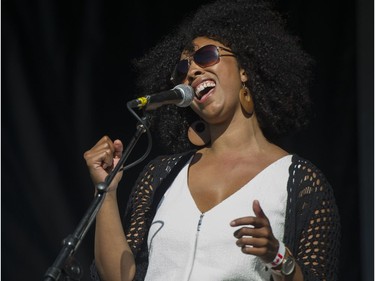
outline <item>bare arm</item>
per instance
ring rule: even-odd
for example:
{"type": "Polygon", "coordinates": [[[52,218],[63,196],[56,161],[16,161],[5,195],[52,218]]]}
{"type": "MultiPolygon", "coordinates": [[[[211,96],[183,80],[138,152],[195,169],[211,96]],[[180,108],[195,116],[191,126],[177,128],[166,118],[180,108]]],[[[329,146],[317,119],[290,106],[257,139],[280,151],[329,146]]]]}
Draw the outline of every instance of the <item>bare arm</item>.
{"type": "MultiPolygon", "coordinates": [[[[123,173],[119,173],[112,182],[104,199],[104,201],[96,217],[95,240],[95,261],[100,277],[105,281],[118,281],[133,280],[135,272],[135,264],[133,255],[126,240],[121,221],[117,200],[117,187],[123,173]]],[[[94,147],[87,151],[84,155],[91,177],[95,185],[100,182],[103,182],[108,174],[117,163],[121,156],[123,148],[121,141],[117,140],[113,142],[105,135],[94,147]]]]}

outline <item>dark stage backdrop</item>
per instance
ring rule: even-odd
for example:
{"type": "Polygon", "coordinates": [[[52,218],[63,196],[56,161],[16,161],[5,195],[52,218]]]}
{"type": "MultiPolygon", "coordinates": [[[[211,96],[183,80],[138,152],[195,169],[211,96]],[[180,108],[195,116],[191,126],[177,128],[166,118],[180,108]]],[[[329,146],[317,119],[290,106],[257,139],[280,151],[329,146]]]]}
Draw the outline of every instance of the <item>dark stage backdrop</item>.
{"type": "MultiPolygon", "coordinates": [[[[163,36],[189,11],[204,1],[173,2],[163,1],[131,1],[68,0],[62,1],[40,0],[27,1],[15,0],[2,0],[2,84],[1,119],[2,123],[1,206],[1,281],[41,280],[60,250],[62,240],[73,232],[92,200],[94,191],[82,155],[104,134],[128,143],[135,131],[136,120],[126,111],[126,102],[135,96],[133,74],[129,63],[132,58],[140,56],[163,36]]],[[[314,118],[309,129],[283,141],[286,148],[309,159],[323,171],[333,186],[342,219],[342,249],[340,271],[340,280],[373,280],[373,44],[373,1],[325,0],[308,1],[282,0],[278,6],[288,14],[291,30],[301,36],[305,49],[314,56],[317,62],[316,79],[312,92],[315,108],[314,118]]],[[[83,280],[89,280],[89,265],[93,258],[93,226],[82,242],[75,256],[82,265],[84,272],[83,280]]],[[[124,206],[129,188],[142,167],[143,163],[128,171],[119,194],[124,206]]],[[[143,153],[146,142],[142,138],[132,153],[134,159],[143,153]]],[[[147,160],[157,153],[156,145],[147,160]]]]}

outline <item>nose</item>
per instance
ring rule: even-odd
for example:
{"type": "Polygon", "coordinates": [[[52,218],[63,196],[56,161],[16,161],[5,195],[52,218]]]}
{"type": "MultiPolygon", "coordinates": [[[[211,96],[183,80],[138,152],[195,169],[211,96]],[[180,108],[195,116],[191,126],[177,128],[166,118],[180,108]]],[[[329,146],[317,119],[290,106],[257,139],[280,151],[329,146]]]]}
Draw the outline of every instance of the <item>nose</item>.
{"type": "Polygon", "coordinates": [[[193,80],[198,76],[203,74],[204,73],[204,69],[195,63],[194,60],[190,60],[190,62],[188,72],[187,74],[188,80],[193,80]]]}

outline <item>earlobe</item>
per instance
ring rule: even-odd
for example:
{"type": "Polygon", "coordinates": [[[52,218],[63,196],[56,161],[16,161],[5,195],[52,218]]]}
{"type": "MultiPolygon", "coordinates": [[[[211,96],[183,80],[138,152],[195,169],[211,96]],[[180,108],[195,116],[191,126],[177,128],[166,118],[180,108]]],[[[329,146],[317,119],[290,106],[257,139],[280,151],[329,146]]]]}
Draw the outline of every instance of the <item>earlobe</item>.
{"type": "Polygon", "coordinates": [[[248,81],[248,77],[246,72],[245,70],[241,68],[240,71],[241,82],[244,83],[248,81]]]}
{"type": "Polygon", "coordinates": [[[254,105],[253,100],[251,96],[250,90],[246,87],[245,83],[243,83],[242,87],[239,93],[239,99],[242,107],[244,111],[245,112],[250,116],[252,116],[254,111],[254,105]]]}

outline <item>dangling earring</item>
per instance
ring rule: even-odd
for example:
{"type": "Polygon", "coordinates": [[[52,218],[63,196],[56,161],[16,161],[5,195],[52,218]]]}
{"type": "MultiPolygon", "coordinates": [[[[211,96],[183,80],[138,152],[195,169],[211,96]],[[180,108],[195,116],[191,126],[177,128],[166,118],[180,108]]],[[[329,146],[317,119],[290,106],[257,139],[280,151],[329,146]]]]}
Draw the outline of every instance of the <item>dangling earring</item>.
{"type": "Polygon", "coordinates": [[[254,110],[254,105],[253,100],[251,96],[250,91],[246,86],[243,82],[243,84],[242,87],[239,93],[239,97],[241,105],[244,111],[251,116],[253,114],[254,110]]]}
{"type": "Polygon", "coordinates": [[[193,122],[188,129],[188,138],[190,142],[194,145],[199,147],[207,145],[210,141],[210,135],[208,127],[208,124],[202,120],[198,120],[194,122],[193,122]]]}

